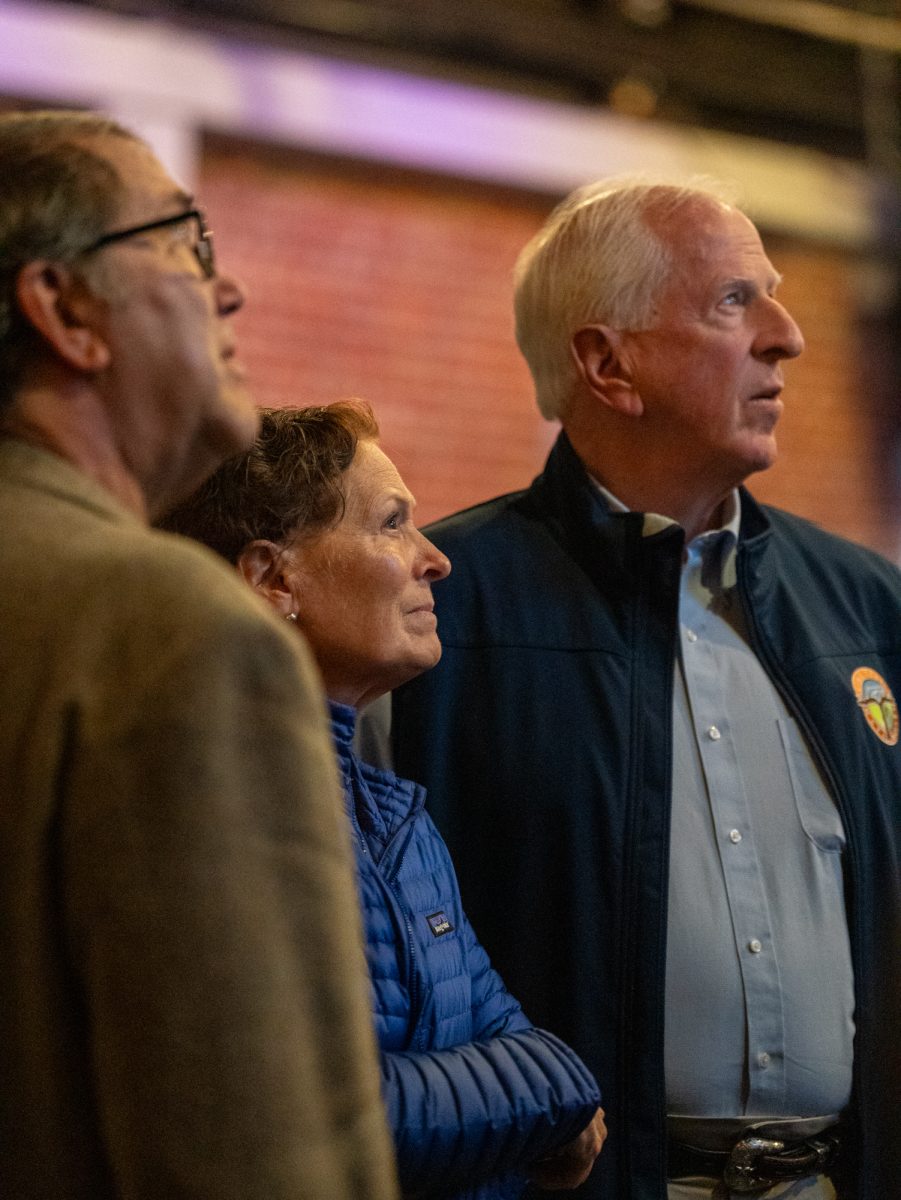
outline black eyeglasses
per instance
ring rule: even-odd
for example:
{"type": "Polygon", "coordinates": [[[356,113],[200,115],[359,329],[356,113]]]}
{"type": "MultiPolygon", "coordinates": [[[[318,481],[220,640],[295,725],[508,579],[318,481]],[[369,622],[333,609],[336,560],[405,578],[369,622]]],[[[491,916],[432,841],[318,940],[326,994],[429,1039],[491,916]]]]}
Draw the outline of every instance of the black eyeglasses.
{"type": "Polygon", "coordinates": [[[196,234],[191,246],[205,278],[211,279],[216,275],[215,258],[211,232],[207,228],[203,214],[198,209],[190,209],[171,216],[104,235],[81,252],[85,254],[92,253],[106,246],[134,236],[190,221],[195,224],[196,234]]]}

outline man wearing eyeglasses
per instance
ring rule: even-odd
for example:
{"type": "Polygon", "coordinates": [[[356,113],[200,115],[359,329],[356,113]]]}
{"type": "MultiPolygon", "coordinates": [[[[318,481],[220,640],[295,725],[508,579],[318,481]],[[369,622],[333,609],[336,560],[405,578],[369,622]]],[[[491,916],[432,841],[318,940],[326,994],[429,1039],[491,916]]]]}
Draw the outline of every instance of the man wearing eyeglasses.
{"type": "Polygon", "coordinates": [[[306,656],[227,571],[190,543],[148,529],[148,522],[254,438],[257,421],[237,359],[230,318],[244,300],[238,282],[217,272],[204,219],[143,143],[110,122],[88,115],[45,113],[0,117],[0,806],[0,1196],[18,1200],[392,1200],[396,1193],[368,1013],[354,889],[321,700],[306,656]]]}

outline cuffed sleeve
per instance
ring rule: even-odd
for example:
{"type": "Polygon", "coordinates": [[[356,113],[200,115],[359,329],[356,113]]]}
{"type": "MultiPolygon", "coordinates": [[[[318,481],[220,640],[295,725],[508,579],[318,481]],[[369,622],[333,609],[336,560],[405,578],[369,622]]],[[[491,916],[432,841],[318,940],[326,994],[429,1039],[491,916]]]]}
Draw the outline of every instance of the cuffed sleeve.
{"type": "Polygon", "coordinates": [[[408,1196],[431,1196],[522,1168],[570,1142],[589,1122],[601,1101],[596,1083],[580,1059],[553,1034],[532,1028],[440,1051],[382,1054],[383,1088],[390,1126],[394,1133],[403,1190],[408,1196]]]}

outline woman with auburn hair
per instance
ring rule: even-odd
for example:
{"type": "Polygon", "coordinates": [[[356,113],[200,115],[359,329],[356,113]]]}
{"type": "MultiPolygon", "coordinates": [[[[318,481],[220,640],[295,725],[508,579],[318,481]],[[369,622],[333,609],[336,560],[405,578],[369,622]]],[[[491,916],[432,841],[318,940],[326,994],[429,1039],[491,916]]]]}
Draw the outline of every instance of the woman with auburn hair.
{"type": "Polygon", "coordinates": [[[422,787],[360,761],[351,747],[357,709],[436,664],[441,654],[430,589],[451,570],[448,561],[418,530],[413,519],[414,499],[377,443],[378,427],[367,404],[346,400],[326,407],[263,410],[261,432],[252,451],[227,463],[196,494],[168,517],[162,526],[202,541],[227,559],[282,619],[292,622],[308,640],[324,680],[357,860],[359,888],[385,1099],[405,1197],[511,1200],[524,1192],[527,1180],[548,1191],[575,1187],[586,1178],[606,1134],[596,1084],[576,1055],[553,1035],[532,1026],[489,962],[463,911],[453,866],[443,841],[425,810],[422,787]]]}

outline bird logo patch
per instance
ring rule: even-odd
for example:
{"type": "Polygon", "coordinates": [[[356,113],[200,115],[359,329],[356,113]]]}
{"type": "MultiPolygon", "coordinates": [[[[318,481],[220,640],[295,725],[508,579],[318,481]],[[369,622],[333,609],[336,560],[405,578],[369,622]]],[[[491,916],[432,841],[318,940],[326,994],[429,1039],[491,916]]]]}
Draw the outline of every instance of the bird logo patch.
{"type": "Polygon", "coordinates": [[[880,674],[868,667],[859,667],[852,673],[851,682],[857,702],[870,728],[885,745],[893,746],[898,742],[899,734],[898,706],[889,686],[880,674]]]}

